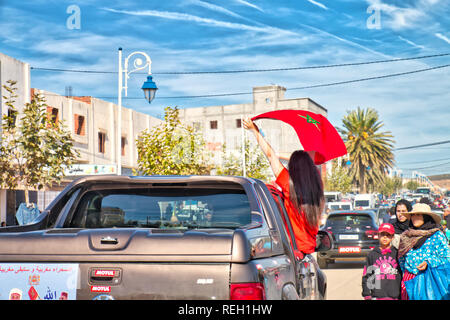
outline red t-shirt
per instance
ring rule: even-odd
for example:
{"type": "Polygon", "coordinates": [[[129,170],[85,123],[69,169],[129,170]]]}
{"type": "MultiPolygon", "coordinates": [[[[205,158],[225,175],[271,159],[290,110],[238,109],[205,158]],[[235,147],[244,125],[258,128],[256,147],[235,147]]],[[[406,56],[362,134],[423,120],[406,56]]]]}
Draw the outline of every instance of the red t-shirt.
{"type": "Polygon", "coordinates": [[[307,221],[304,213],[302,210],[299,215],[298,212],[290,200],[289,189],[289,174],[287,169],[283,167],[283,169],[277,177],[276,182],[281,188],[286,198],[285,203],[286,210],[290,220],[293,230],[298,249],[304,253],[307,254],[313,253],[315,251],[316,243],[316,236],[318,232],[318,226],[310,226],[307,221]]]}

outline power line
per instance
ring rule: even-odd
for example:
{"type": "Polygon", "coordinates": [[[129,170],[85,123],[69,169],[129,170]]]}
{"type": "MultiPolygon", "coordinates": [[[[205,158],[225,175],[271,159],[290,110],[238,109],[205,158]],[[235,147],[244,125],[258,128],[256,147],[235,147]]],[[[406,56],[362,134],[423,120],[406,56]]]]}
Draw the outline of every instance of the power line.
{"type": "Polygon", "coordinates": [[[393,149],[396,151],[402,150],[411,149],[417,148],[430,146],[443,144],[450,143],[450,140],[445,140],[447,141],[442,141],[438,142],[425,144],[412,146],[399,148],[393,149]]]}
{"type": "Polygon", "coordinates": [[[417,168],[405,168],[401,170],[421,170],[426,169],[439,167],[450,164],[450,162],[446,162],[446,163],[439,164],[425,167],[417,168]]]}
{"type": "MultiPolygon", "coordinates": [[[[443,68],[450,67],[450,63],[446,65],[443,65],[429,68],[416,70],[405,72],[385,75],[351,80],[330,83],[299,87],[289,88],[285,89],[291,91],[307,89],[332,86],[346,84],[361,82],[365,81],[381,79],[412,74],[417,73],[429,71],[443,68]]],[[[158,99],[183,99],[202,98],[223,97],[230,96],[247,95],[251,95],[253,92],[238,92],[234,93],[229,93],[213,94],[203,95],[181,96],[158,96],[158,99]]],[[[141,97],[124,97],[130,99],[141,99],[141,97]]],[[[98,97],[101,98],[108,99],[112,99],[116,97],[98,97]]],[[[272,92],[277,90],[267,90],[266,92],[272,92]]]]}
{"type": "MultiPolygon", "coordinates": [[[[291,91],[299,90],[340,85],[380,79],[381,79],[412,74],[434,70],[449,67],[450,64],[427,68],[399,73],[385,75],[351,80],[330,83],[307,86],[299,87],[289,88],[285,89],[291,91]]],[[[249,95],[254,94],[251,92],[237,92],[233,93],[228,93],[212,94],[202,95],[180,96],[158,96],[158,99],[182,99],[203,98],[224,97],[228,96],[249,95]]],[[[100,96],[95,98],[104,99],[117,99],[117,96],[100,96]]],[[[131,100],[136,99],[142,99],[142,97],[123,97],[123,99],[127,99],[131,100]]],[[[264,91],[265,93],[277,91],[273,89],[264,91]]],[[[402,150],[406,148],[393,149],[396,150],[402,150]]]]}
{"type": "Polygon", "coordinates": [[[450,158],[442,158],[444,159],[440,159],[430,160],[422,161],[408,162],[402,163],[402,165],[409,164],[420,164],[434,162],[448,160],[450,160],[450,158]]]}
{"type": "MultiPolygon", "coordinates": [[[[258,69],[236,70],[203,71],[195,71],[167,72],[153,72],[153,75],[186,75],[219,74],[246,73],[268,72],[287,71],[328,68],[341,67],[365,65],[396,62],[415,60],[438,57],[449,56],[450,53],[444,53],[440,54],[422,56],[405,58],[403,58],[363,62],[349,63],[325,65],[284,68],[258,69]]],[[[41,71],[64,72],[84,73],[95,74],[116,74],[118,71],[107,71],[85,70],[54,68],[30,67],[31,70],[41,71]]],[[[146,74],[142,72],[135,72],[138,74],[146,74]]]]}

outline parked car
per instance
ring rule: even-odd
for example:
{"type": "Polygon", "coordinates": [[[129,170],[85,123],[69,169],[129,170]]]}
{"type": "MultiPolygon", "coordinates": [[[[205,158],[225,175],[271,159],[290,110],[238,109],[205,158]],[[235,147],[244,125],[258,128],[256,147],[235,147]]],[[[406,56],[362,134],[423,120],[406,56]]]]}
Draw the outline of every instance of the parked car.
{"type": "Polygon", "coordinates": [[[366,211],[355,210],[351,211],[338,211],[330,212],[325,224],[322,228],[332,234],[333,241],[332,248],[327,251],[317,253],[317,261],[320,268],[327,268],[329,263],[334,263],[336,258],[343,259],[347,259],[351,260],[363,258],[378,244],[378,225],[376,221],[376,217],[373,211],[366,211]]]}
{"type": "MultiPolygon", "coordinates": [[[[282,216],[283,204],[277,202],[265,184],[258,180],[236,177],[202,176],[153,176],[146,177],[100,176],[81,178],[67,186],[40,216],[32,224],[0,228],[0,269],[9,271],[0,273],[0,299],[10,296],[34,299],[141,299],[316,299],[326,297],[326,280],[313,257],[296,252],[286,230],[289,226],[282,216]]],[[[318,238],[318,250],[328,250],[332,245],[327,233],[322,232],[318,238]]]]}
{"type": "Polygon", "coordinates": [[[377,199],[376,195],[372,194],[357,194],[354,199],[354,208],[357,209],[362,209],[362,210],[375,207],[377,203],[377,199]]]}
{"type": "Polygon", "coordinates": [[[325,191],[324,193],[325,201],[328,202],[338,202],[342,200],[342,194],[341,192],[331,191],[325,191]]]}
{"type": "Polygon", "coordinates": [[[340,201],[338,202],[330,202],[326,204],[326,207],[330,209],[331,211],[342,210],[352,210],[353,208],[352,202],[340,201]]]}

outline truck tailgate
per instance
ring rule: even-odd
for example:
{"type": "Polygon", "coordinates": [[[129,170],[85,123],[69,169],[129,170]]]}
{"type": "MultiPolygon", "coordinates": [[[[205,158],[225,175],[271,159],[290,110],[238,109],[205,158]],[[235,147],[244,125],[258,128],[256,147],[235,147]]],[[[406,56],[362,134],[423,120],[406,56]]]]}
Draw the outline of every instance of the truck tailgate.
{"type": "MultiPolygon", "coordinates": [[[[244,262],[250,256],[241,252],[233,254],[233,246],[242,239],[238,232],[226,231],[215,233],[192,231],[181,232],[177,231],[164,232],[146,229],[53,229],[45,231],[0,234],[0,270],[17,271],[9,273],[9,280],[22,274],[23,281],[15,280],[14,285],[23,292],[30,292],[33,283],[34,296],[52,298],[60,297],[61,293],[53,288],[61,288],[71,282],[60,276],[59,283],[50,288],[46,281],[54,269],[55,277],[58,270],[65,270],[70,266],[76,274],[76,299],[106,298],[123,299],[229,299],[230,262],[244,262]],[[29,279],[36,279],[34,283],[29,279]]],[[[1,281],[8,278],[8,272],[0,272],[1,281]]],[[[0,298],[4,299],[9,288],[3,288],[0,298]]]]}

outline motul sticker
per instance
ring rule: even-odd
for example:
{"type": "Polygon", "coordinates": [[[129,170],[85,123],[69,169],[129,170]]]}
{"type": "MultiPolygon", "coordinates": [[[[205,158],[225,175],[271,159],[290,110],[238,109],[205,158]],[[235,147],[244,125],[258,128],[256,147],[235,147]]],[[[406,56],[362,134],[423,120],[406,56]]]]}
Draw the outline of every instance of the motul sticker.
{"type": "Polygon", "coordinates": [[[113,270],[95,270],[94,275],[94,276],[99,277],[114,277],[115,275],[115,271],[113,270]]]}
{"type": "Polygon", "coordinates": [[[361,247],[339,247],[338,250],[339,253],[360,253],[361,251],[361,247]]]}
{"type": "Polygon", "coordinates": [[[91,292],[94,292],[107,293],[111,292],[111,287],[109,286],[91,286],[91,292]]]}

